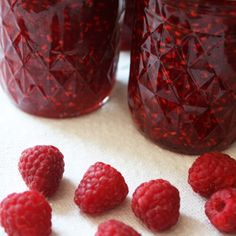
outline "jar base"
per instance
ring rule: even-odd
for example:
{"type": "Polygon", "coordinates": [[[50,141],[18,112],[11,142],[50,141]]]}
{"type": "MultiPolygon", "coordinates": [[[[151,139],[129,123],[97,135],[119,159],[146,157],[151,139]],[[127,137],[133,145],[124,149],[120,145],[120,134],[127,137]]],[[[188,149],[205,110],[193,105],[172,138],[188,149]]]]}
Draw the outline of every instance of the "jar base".
{"type": "Polygon", "coordinates": [[[155,142],[158,146],[165,150],[166,150],[180,154],[192,156],[201,155],[205,153],[212,152],[221,152],[225,150],[231,146],[232,144],[225,145],[224,147],[216,147],[201,149],[198,150],[193,148],[191,150],[189,147],[183,148],[185,147],[174,147],[170,145],[162,143],[163,142],[155,142]]]}
{"type": "Polygon", "coordinates": [[[138,127],[137,129],[147,140],[152,142],[152,143],[165,150],[179,154],[187,155],[192,156],[201,155],[208,152],[221,152],[225,150],[231,146],[234,142],[229,143],[225,144],[219,144],[215,146],[212,147],[196,148],[180,146],[175,146],[171,143],[169,143],[164,140],[157,140],[153,139],[149,136],[141,129],[138,127]]]}
{"type": "Polygon", "coordinates": [[[91,107],[82,111],[73,111],[75,112],[70,111],[57,113],[49,112],[48,113],[44,111],[45,112],[41,112],[39,111],[38,113],[34,112],[31,111],[26,108],[22,107],[19,105],[13,102],[16,107],[22,111],[28,114],[35,116],[47,118],[61,119],[72,118],[81,116],[86,115],[93,112],[97,111],[99,109],[108,102],[110,98],[110,93],[109,95],[105,97],[102,101],[91,107]]]}

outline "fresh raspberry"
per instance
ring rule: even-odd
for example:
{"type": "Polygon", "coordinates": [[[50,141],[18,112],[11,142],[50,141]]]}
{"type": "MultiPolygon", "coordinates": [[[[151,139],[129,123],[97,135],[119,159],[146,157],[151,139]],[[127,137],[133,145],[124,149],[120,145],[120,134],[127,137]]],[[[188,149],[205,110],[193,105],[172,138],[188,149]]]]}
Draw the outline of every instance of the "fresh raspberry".
{"type": "Polygon", "coordinates": [[[46,200],[44,196],[37,192],[33,191],[27,191],[27,192],[16,194],[18,193],[14,193],[10,195],[3,200],[0,205],[0,220],[1,224],[8,236],[49,236],[51,233],[51,213],[52,211],[50,206],[46,200]]]}
{"type": "Polygon", "coordinates": [[[207,153],[196,159],[189,171],[189,176],[188,181],[194,191],[204,197],[209,197],[215,192],[221,189],[231,187],[236,187],[236,161],[228,155],[220,153],[207,153]]]}
{"type": "Polygon", "coordinates": [[[141,234],[140,234],[131,227],[119,221],[115,220],[109,220],[99,225],[97,233],[96,232],[95,236],[141,236],[141,234]]]}
{"type": "Polygon", "coordinates": [[[179,212],[180,204],[180,200],[179,191],[167,181],[159,179],[160,180],[153,180],[149,182],[141,184],[136,190],[133,195],[132,204],[132,209],[135,215],[144,223],[148,226],[148,228],[155,232],[164,231],[168,229],[176,224],[179,218],[180,213],[179,212]]]}
{"type": "Polygon", "coordinates": [[[205,205],[205,212],[207,216],[213,225],[220,231],[227,233],[236,233],[236,189],[234,188],[229,188],[221,190],[220,190],[212,195],[205,205]]]}
{"type": "Polygon", "coordinates": [[[49,197],[53,195],[57,190],[59,186],[61,180],[63,176],[64,168],[64,158],[62,154],[56,147],[50,146],[35,146],[35,147],[27,149],[22,153],[19,163],[19,170],[27,186],[32,190],[38,191],[44,195],[44,196],[49,197]]]}
{"type": "Polygon", "coordinates": [[[109,165],[99,162],[97,162],[88,169],[80,183],[75,193],[75,197],[74,199],[75,203],[79,206],[82,211],[89,214],[98,214],[113,208],[117,206],[122,203],[125,199],[128,193],[128,187],[122,175],[115,169],[109,165]]]}

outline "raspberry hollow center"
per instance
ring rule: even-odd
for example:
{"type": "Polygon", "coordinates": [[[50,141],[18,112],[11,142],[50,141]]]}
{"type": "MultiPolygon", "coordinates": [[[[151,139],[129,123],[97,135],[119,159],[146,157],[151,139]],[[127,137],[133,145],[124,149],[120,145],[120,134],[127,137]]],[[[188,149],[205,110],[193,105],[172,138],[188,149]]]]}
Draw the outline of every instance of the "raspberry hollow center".
{"type": "Polygon", "coordinates": [[[222,212],[224,209],[226,205],[224,201],[220,200],[216,201],[214,205],[216,206],[214,206],[216,211],[218,212],[222,212]]]}

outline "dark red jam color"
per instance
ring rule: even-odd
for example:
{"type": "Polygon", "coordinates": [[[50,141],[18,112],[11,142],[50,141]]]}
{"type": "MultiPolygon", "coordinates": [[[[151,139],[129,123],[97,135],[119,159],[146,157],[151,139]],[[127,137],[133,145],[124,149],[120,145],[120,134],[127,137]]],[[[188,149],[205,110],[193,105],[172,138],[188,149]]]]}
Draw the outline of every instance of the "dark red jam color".
{"type": "Polygon", "coordinates": [[[135,21],[133,43],[131,73],[129,85],[129,105],[135,122],[139,128],[145,135],[158,144],[170,150],[187,154],[198,154],[208,151],[226,149],[236,138],[236,17],[236,1],[190,1],[182,0],[177,2],[169,0],[145,0],[138,3],[135,12],[135,21]]]}
{"type": "Polygon", "coordinates": [[[0,46],[3,56],[0,60],[1,76],[1,83],[18,107],[29,113],[41,116],[50,117],[68,117],[80,115],[96,109],[101,106],[103,102],[109,95],[115,80],[115,72],[117,67],[119,38],[120,30],[120,21],[123,9],[121,0],[1,0],[0,23],[0,46]]]}
{"type": "Polygon", "coordinates": [[[132,33],[132,29],[134,21],[135,2],[135,1],[136,0],[125,0],[126,4],[126,7],[124,21],[122,28],[121,41],[121,50],[125,51],[129,51],[131,49],[132,33]]]}

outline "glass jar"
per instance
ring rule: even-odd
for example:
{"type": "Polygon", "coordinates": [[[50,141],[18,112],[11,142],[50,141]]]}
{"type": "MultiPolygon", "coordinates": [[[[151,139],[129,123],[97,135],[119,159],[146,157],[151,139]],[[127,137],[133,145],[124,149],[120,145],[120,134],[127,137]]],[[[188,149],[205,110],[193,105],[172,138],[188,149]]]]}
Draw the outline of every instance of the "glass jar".
{"type": "Polygon", "coordinates": [[[170,150],[187,154],[198,154],[208,151],[224,149],[236,140],[236,16],[236,1],[222,0],[215,1],[207,0],[181,0],[177,3],[170,0],[145,0],[138,3],[135,12],[135,20],[130,81],[129,86],[129,105],[135,122],[139,128],[145,135],[158,144],[170,150]]]}
{"type": "Polygon", "coordinates": [[[27,112],[35,115],[60,118],[76,116],[93,111],[102,105],[107,99],[114,84],[118,58],[118,50],[120,30],[120,21],[123,12],[121,0],[9,0],[1,0],[0,9],[0,36],[1,40],[0,51],[1,84],[17,106],[27,112]]]}
{"type": "Polygon", "coordinates": [[[121,50],[125,51],[129,51],[131,49],[132,33],[132,29],[134,21],[135,2],[135,0],[125,0],[126,6],[124,21],[122,28],[121,41],[121,50]]]}

